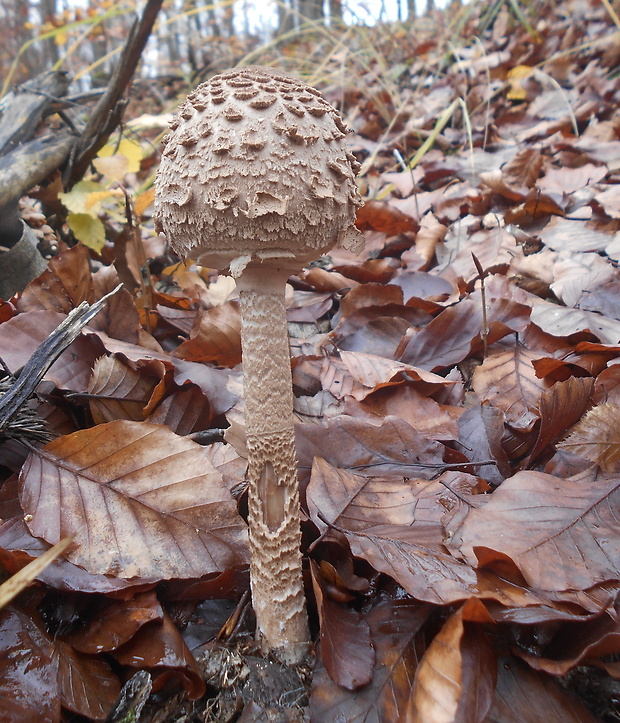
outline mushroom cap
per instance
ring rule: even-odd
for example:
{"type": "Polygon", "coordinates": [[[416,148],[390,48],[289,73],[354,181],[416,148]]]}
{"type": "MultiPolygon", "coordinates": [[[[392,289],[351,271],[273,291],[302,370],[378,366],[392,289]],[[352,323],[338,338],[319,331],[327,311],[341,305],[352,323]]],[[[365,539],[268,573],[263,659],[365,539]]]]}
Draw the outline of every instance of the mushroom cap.
{"type": "Polygon", "coordinates": [[[347,130],[338,112],[312,87],[286,73],[259,66],[247,66],[219,74],[190,92],[171,124],[155,183],[156,194],[155,213],[156,230],[165,232],[174,250],[205,265],[239,275],[248,263],[264,265],[272,258],[277,265],[296,270],[340,243],[348,248],[359,244],[359,234],[353,225],[356,209],[361,203],[354,177],[360,166],[344,141],[347,130]]]}

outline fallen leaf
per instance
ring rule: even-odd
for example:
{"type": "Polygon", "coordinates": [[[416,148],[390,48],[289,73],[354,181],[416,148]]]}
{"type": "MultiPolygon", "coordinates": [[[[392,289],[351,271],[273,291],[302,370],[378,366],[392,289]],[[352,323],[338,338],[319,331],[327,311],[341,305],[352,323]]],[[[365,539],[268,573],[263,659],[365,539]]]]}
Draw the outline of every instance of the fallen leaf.
{"type": "Polygon", "coordinates": [[[234,500],[224,485],[220,475],[206,460],[200,447],[160,426],[137,422],[115,421],[59,438],[29,456],[20,475],[20,497],[32,533],[52,543],[69,534],[76,533],[74,548],[66,557],[91,572],[128,578],[137,577],[154,579],[195,577],[223,570],[246,561],[245,524],[238,514],[234,500]]]}
{"type": "Polygon", "coordinates": [[[567,438],[557,446],[598,464],[605,472],[612,472],[620,469],[620,405],[605,403],[597,406],[590,410],[574,427],[567,438]]]}

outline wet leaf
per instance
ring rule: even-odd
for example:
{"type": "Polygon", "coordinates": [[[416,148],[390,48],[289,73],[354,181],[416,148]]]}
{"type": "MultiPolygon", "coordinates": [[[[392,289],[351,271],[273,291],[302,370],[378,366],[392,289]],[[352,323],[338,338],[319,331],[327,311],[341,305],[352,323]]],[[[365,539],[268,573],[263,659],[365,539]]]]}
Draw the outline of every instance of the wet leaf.
{"type": "Polygon", "coordinates": [[[406,708],[411,692],[416,669],[426,647],[425,635],[421,630],[430,612],[430,607],[405,599],[380,602],[364,617],[370,628],[376,655],[375,671],[372,682],[360,690],[351,692],[339,687],[331,681],[324,667],[319,667],[315,672],[310,702],[311,719],[318,721],[363,721],[367,723],[383,723],[387,721],[397,721],[406,708]]]}
{"type": "Polygon", "coordinates": [[[408,720],[424,723],[476,723],[483,722],[491,706],[495,688],[496,674],[496,663],[495,654],[483,631],[471,623],[491,623],[492,619],[481,602],[471,598],[455,613],[448,620],[427,649],[417,671],[413,695],[410,704],[408,720]]]}
{"type": "Polygon", "coordinates": [[[205,685],[197,663],[184,641],[177,627],[171,619],[169,615],[165,614],[162,621],[149,622],[141,627],[128,643],[115,651],[114,655],[121,664],[140,669],[146,668],[158,673],[153,684],[153,692],[161,690],[170,679],[180,681],[190,699],[199,698],[205,691],[205,685]]]}
{"type": "Polygon", "coordinates": [[[313,582],[320,623],[321,661],[332,681],[341,687],[352,691],[367,685],[372,679],[375,660],[375,652],[371,642],[370,630],[368,624],[358,612],[330,599],[323,589],[324,582],[316,564],[311,562],[313,582]]]}
{"type": "Polygon", "coordinates": [[[599,720],[592,714],[576,696],[570,694],[550,677],[538,674],[530,670],[522,663],[514,658],[500,658],[498,664],[497,685],[492,707],[484,723],[548,723],[595,723],[599,720]]]}

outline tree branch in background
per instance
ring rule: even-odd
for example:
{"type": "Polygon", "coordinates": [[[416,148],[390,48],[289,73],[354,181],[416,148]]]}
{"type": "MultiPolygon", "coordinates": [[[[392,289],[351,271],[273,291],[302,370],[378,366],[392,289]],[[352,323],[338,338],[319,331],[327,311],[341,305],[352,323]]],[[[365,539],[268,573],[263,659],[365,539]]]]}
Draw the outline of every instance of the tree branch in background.
{"type": "Polygon", "coordinates": [[[68,189],[82,178],[89,164],[106,142],[112,132],[119,124],[125,105],[122,96],[133,77],[137,66],[152,31],[153,26],[164,0],[148,0],[141,18],[134,22],[116,68],[106,91],[97,104],[75,148],[63,176],[64,185],[68,189]]]}

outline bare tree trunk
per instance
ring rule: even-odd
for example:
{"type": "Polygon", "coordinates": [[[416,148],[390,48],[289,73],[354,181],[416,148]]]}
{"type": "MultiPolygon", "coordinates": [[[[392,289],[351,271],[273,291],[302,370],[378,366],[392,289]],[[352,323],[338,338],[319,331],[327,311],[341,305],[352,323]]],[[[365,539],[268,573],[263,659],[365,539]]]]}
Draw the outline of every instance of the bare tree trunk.
{"type": "Polygon", "coordinates": [[[235,37],[234,18],[234,6],[230,5],[224,9],[224,26],[226,30],[226,34],[229,39],[235,37]]]}
{"type": "Polygon", "coordinates": [[[342,0],[329,0],[329,12],[332,22],[341,23],[343,22],[343,13],[342,0]]]}
{"type": "Polygon", "coordinates": [[[299,7],[302,21],[307,20],[315,22],[320,21],[325,21],[325,16],[323,6],[323,0],[300,0],[299,7]]]}
{"type": "MultiPolygon", "coordinates": [[[[13,0],[0,0],[0,24],[2,28],[2,40],[0,44],[0,78],[5,79],[9,74],[10,69],[21,48],[32,36],[27,24],[30,14],[31,5],[29,1],[17,2],[13,0]]],[[[36,44],[30,48],[28,53],[20,59],[20,66],[14,78],[12,78],[13,84],[19,84],[30,78],[40,74],[48,66],[36,44]]]]}
{"type": "Polygon", "coordinates": [[[417,17],[417,13],[416,4],[415,0],[407,0],[408,21],[412,21],[417,17]]]}
{"type": "Polygon", "coordinates": [[[208,9],[208,23],[212,30],[212,35],[215,37],[221,37],[221,32],[220,28],[214,8],[208,9]]]}
{"type": "MultiPolygon", "coordinates": [[[[42,23],[45,23],[52,20],[56,13],[57,8],[56,5],[56,0],[40,0],[40,5],[39,5],[42,23]]],[[[49,54],[51,62],[50,65],[56,63],[59,59],[59,48],[54,38],[50,38],[46,43],[46,49],[49,54]]]]}
{"type": "Polygon", "coordinates": [[[282,35],[291,32],[295,26],[295,17],[293,12],[294,8],[294,0],[282,0],[282,2],[278,4],[278,35],[282,35]]]}

